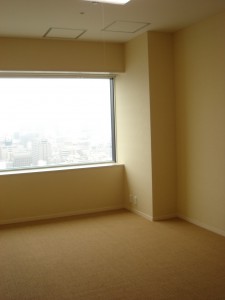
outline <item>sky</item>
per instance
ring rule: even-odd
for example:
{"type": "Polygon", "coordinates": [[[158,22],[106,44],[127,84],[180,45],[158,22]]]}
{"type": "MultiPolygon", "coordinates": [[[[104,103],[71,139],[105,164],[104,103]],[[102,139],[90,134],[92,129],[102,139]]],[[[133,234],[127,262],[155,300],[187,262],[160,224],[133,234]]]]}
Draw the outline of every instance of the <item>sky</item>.
{"type": "Polygon", "coordinates": [[[110,79],[68,78],[0,78],[0,137],[10,136],[14,133],[19,131],[20,133],[33,132],[49,133],[60,132],[66,136],[77,137],[84,131],[88,131],[92,134],[93,139],[100,140],[106,138],[111,135],[111,126],[110,83],[110,79]]]}

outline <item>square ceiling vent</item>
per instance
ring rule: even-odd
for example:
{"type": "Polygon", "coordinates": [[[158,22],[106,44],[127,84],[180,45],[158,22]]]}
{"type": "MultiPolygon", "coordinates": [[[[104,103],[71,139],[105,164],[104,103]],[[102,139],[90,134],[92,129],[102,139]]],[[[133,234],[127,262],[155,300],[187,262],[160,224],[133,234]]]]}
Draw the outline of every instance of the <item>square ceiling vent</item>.
{"type": "Polygon", "coordinates": [[[87,31],[85,30],[79,29],[61,28],[55,28],[53,27],[49,29],[48,30],[44,35],[44,37],[48,38],[52,38],[69,39],[77,39],[87,31]]]}
{"type": "Polygon", "coordinates": [[[103,29],[103,31],[117,32],[126,33],[135,33],[140,30],[149,25],[150,25],[150,23],[142,22],[124,21],[115,21],[103,29]]]}

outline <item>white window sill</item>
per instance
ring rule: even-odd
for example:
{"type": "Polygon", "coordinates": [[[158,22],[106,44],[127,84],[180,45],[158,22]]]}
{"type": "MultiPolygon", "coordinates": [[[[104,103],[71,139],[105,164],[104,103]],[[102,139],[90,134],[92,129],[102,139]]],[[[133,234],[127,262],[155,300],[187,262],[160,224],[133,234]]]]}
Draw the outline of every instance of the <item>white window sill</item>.
{"type": "Polygon", "coordinates": [[[14,170],[4,171],[0,171],[0,176],[5,175],[14,175],[21,174],[38,173],[49,172],[53,172],[58,171],[56,172],[63,171],[73,170],[84,169],[101,168],[108,167],[112,167],[122,165],[115,162],[110,163],[93,164],[81,165],[67,166],[59,167],[55,167],[37,168],[32,169],[14,170]]]}

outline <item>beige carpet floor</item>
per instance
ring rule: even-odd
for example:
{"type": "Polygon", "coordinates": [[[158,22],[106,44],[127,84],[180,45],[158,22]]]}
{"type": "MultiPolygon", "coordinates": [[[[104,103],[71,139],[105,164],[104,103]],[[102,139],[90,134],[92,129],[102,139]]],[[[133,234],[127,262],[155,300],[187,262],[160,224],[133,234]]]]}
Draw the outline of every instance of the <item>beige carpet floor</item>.
{"type": "Polygon", "coordinates": [[[92,300],[141,299],[177,299],[181,300],[185,299],[220,300],[225,299],[225,238],[178,219],[159,222],[150,222],[125,210],[117,211],[86,216],[45,221],[16,225],[2,226],[0,230],[0,300],[41,300],[88,299],[92,300]]]}

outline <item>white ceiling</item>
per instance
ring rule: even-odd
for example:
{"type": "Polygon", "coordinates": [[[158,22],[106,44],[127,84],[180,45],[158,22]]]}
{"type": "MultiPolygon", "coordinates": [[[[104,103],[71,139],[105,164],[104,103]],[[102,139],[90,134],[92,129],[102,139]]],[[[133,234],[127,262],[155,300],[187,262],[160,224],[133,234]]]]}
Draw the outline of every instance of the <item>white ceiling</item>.
{"type": "Polygon", "coordinates": [[[190,25],[209,16],[216,14],[225,10],[225,0],[132,0],[126,5],[97,4],[80,0],[0,0],[0,36],[15,37],[50,38],[55,38],[59,37],[63,38],[75,38],[79,40],[88,40],[124,42],[146,31],[162,31],[173,32],[190,25]]]}

